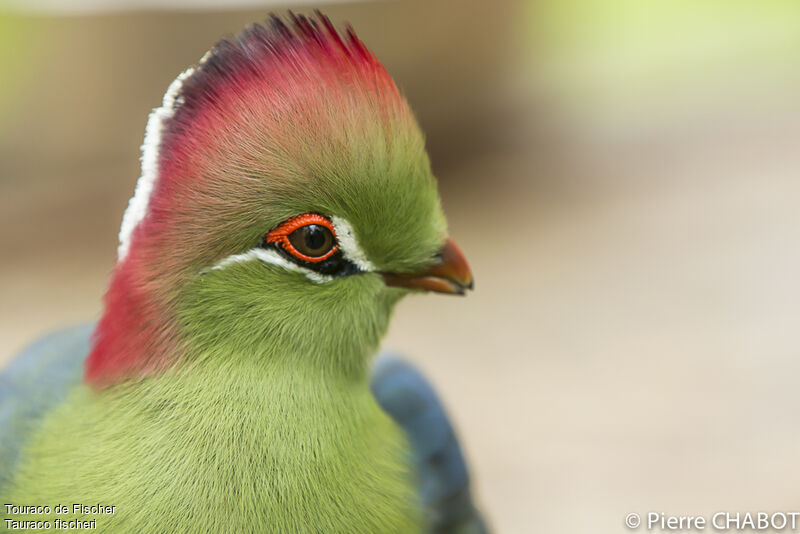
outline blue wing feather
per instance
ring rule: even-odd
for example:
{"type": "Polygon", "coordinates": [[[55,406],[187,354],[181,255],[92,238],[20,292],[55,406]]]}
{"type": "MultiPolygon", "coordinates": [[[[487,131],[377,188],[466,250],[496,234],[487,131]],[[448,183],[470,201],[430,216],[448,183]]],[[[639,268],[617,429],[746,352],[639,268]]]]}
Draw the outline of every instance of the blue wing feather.
{"type": "Polygon", "coordinates": [[[89,339],[94,325],[81,325],[56,332],[40,339],[24,350],[0,373],[0,488],[6,483],[14,472],[21,448],[46,414],[65,398],[70,388],[81,381],[83,362],[89,350],[89,339]]]}
{"type": "Polygon", "coordinates": [[[371,389],[379,404],[405,431],[411,444],[419,479],[421,500],[428,510],[432,534],[485,534],[488,530],[472,502],[467,466],[454,430],[441,402],[430,384],[419,371],[409,363],[395,356],[383,355],[377,360],[372,372],[371,389]]]}

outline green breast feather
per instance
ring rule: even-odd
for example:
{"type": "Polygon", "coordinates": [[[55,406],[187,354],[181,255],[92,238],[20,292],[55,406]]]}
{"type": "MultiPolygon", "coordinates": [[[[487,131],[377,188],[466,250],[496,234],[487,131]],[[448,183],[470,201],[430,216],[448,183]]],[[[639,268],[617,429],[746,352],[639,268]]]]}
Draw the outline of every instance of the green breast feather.
{"type": "MultiPolygon", "coordinates": [[[[114,514],[82,516],[86,520],[96,519],[98,531],[129,532],[352,532],[411,533],[421,531],[421,518],[403,434],[379,407],[366,386],[346,380],[314,379],[313,373],[266,373],[262,365],[250,368],[239,359],[233,368],[210,365],[192,366],[155,380],[96,393],[82,386],[73,392],[65,404],[51,414],[30,445],[6,502],[48,504],[99,504],[116,506],[114,514]]],[[[64,520],[79,518],[71,513],[59,517],[64,520]]]]}

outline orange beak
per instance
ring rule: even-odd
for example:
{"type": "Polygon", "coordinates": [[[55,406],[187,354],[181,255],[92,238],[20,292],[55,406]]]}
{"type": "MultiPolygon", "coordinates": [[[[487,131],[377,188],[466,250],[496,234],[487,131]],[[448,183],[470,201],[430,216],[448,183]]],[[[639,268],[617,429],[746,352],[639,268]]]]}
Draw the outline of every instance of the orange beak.
{"type": "Polygon", "coordinates": [[[451,294],[464,295],[466,291],[473,289],[474,283],[470,268],[463,254],[453,240],[448,239],[438,254],[435,262],[424,272],[407,274],[381,273],[387,286],[398,287],[451,294]]]}

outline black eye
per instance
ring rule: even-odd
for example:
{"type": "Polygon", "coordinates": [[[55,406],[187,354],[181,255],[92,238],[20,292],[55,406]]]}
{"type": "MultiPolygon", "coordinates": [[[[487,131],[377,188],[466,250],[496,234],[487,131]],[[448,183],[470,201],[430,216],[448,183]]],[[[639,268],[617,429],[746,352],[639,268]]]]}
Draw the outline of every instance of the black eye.
{"type": "Polygon", "coordinates": [[[325,226],[314,224],[310,224],[297,229],[288,235],[288,239],[297,252],[311,258],[319,258],[324,256],[329,253],[334,248],[335,242],[332,232],[325,226]]]}

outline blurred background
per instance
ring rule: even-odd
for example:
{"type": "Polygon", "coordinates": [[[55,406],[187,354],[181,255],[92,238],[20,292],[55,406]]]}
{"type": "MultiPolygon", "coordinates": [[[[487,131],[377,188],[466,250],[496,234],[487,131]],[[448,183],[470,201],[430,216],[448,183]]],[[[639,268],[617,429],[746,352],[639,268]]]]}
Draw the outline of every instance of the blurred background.
{"type": "Polygon", "coordinates": [[[273,11],[324,9],[339,26],[350,21],[407,94],[425,130],[452,232],[469,258],[478,283],[468,299],[416,296],[400,304],[386,346],[410,355],[435,380],[452,412],[474,471],[476,493],[498,533],[623,532],[627,512],[710,515],[718,511],[788,511],[800,501],[800,401],[797,394],[800,363],[800,8],[795,1],[751,0],[583,0],[327,3],[320,5],[194,0],[0,0],[0,366],[33,338],[57,326],[99,318],[105,285],[114,261],[119,222],[139,174],[139,149],[147,117],[172,79],[220,38],[273,11]]]}

